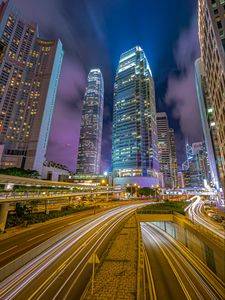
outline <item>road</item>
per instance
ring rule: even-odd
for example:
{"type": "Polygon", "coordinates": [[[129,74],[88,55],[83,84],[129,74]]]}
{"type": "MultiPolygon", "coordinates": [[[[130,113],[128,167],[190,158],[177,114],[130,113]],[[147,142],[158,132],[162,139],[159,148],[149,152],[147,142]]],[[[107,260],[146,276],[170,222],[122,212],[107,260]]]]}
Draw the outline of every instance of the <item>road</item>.
{"type": "Polygon", "coordinates": [[[219,224],[217,224],[209,219],[209,218],[205,216],[203,211],[204,209],[204,202],[202,201],[200,196],[196,196],[196,200],[189,205],[187,211],[189,219],[190,219],[194,222],[192,223],[198,224],[204,227],[208,230],[209,230],[214,234],[219,237],[223,239],[225,239],[225,233],[223,227],[219,224]]]}
{"type": "Polygon", "coordinates": [[[201,300],[224,299],[225,295],[224,289],[225,287],[223,282],[218,278],[196,257],[184,246],[162,231],[155,226],[148,223],[142,223],[141,225],[143,238],[147,256],[147,272],[150,284],[149,289],[152,294],[151,296],[151,300],[161,299],[166,300],[192,300],[199,299],[201,300]]]}
{"type": "Polygon", "coordinates": [[[60,241],[48,248],[17,271],[1,282],[0,287],[1,300],[10,299],[61,299],[79,299],[91,275],[92,269],[92,265],[88,263],[92,254],[95,252],[100,257],[108,243],[112,235],[121,222],[143,204],[138,204],[120,207],[106,212],[85,224],[80,225],[79,223],[74,225],[74,231],[60,240],[60,241]]]}
{"type": "MultiPolygon", "coordinates": [[[[33,226],[35,227],[29,230],[10,237],[6,239],[0,241],[0,268],[17,258],[26,252],[42,243],[50,238],[63,231],[73,226],[79,222],[88,222],[94,218],[93,216],[94,210],[89,210],[71,215],[64,218],[55,219],[48,222],[41,224],[37,224],[33,226]]],[[[105,209],[96,209],[95,214],[102,212],[100,211],[105,211],[105,209]]]]}
{"type": "Polygon", "coordinates": [[[72,191],[64,192],[58,192],[38,193],[26,193],[21,194],[17,193],[7,194],[4,193],[0,194],[0,204],[5,203],[13,203],[23,201],[46,200],[50,199],[54,199],[55,201],[62,199],[69,198],[67,199],[77,196],[81,196],[100,195],[104,195],[116,193],[119,193],[118,190],[114,190],[110,189],[112,190],[107,190],[103,191],[99,190],[95,190],[87,192],[86,191],[82,192],[70,192],[72,191]]]}

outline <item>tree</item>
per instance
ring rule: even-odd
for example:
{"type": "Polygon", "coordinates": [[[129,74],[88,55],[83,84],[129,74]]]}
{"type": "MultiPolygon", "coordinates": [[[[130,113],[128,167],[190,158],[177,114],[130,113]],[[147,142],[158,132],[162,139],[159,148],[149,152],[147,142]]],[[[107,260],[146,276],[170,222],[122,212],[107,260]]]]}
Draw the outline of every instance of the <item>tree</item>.
{"type": "Polygon", "coordinates": [[[21,168],[7,168],[5,169],[0,169],[0,174],[8,175],[13,176],[24,177],[36,179],[40,178],[40,176],[38,172],[34,170],[25,170],[21,168]]]}
{"type": "Polygon", "coordinates": [[[18,201],[16,204],[16,216],[19,218],[23,216],[24,216],[24,206],[22,206],[18,201]]]}
{"type": "Polygon", "coordinates": [[[139,194],[142,196],[151,196],[158,197],[160,194],[160,189],[156,187],[157,188],[142,187],[144,188],[139,189],[139,194]]]}

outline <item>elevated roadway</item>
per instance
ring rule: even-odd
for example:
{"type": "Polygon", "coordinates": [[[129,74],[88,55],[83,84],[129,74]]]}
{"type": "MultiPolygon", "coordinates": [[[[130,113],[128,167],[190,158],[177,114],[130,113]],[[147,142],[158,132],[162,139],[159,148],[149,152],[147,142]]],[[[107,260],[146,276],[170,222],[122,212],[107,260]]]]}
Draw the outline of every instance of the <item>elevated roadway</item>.
{"type": "Polygon", "coordinates": [[[69,182],[65,182],[53,181],[37,179],[22,177],[15,176],[5,175],[0,174],[0,184],[3,185],[12,185],[30,186],[43,187],[62,188],[89,188],[89,189],[93,188],[93,187],[97,189],[108,188],[110,189],[110,186],[106,187],[107,186],[93,186],[90,184],[80,184],[69,182]]]}
{"type": "Polygon", "coordinates": [[[100,195],[107,195],[111,194],[124,192],[124,188],[117,188],[109,186],[94,186],[64,182],[55,182],[51,181],[20,177],[4,175],[0,175],[0,185],[4,185],[6,190],[12,190],[14,185],[19,185],[29,187],[34,187],[38,188],[43,187],[49,187],[55,189],[51,192],[45,193],[38,192],[22,193],[24,194],[14,192],[0,193],[0,231],[4,233],[9,207],[9,203],[13,203],[17,202],[39,200],[44,200],[53,199],[57,200],[64,199],[71,199],[74,197],[79,196],[99,194],[100,195]],[[69,189],[64,192],[61,191],[57,192],[58,188],[69,189]],[[79,191],[73,191],[73,189],[79,189],[79,191]]]}

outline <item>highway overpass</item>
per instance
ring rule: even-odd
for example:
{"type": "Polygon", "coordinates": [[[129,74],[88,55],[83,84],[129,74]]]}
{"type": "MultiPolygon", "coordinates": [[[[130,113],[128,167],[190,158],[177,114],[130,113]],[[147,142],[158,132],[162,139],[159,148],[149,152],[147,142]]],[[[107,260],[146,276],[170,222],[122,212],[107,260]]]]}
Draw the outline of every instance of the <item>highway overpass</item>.
{"type": "Polygon", "coordinates": [[[0,193],[0,231],[4,232],[8,213],[9,205],[11,203],[26,201],[41,200],[47,200],[54,199],[58,200],[63,199],[71,199],[74,197],[79,196],[103,194],[107,195],[112,194],[119,194],[125,192],[125,188],[120,187],[104,186],[98,186],[78,184],[66,182],[55,182],[51,181],[20,177],[4,175],[0,175],[0,185],[4,185],[7,192],[0,193]],[[11,191],[15,185],[18,186],[41,188],[41,187],[52,188],[52,192],[41,192],[41,190],[37,192],[18,193],[11,191]],[[56,190],[61,188],[66,190],[64,192],[56,190]],[[73,191],[74,188],[77,191],[73,191]]]}

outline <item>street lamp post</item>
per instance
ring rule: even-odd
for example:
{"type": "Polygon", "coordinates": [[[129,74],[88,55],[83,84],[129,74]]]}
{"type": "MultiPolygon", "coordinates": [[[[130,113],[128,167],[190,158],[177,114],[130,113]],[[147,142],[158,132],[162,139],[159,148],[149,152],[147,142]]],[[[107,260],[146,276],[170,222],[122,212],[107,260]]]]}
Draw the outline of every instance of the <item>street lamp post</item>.
{"type": "Polygon", "coordinates": [[[109,184],[107,184],[107,203],[108,201],[108,188],[109,184]]]}
{"type": "MultiPolygon", "coordinates": [[[[132,196],[132,184],[131,186],[131,198],[132,196]]],[[[130,187],[130,184],[127,184],[127,187],[130,187]]]]}
{"type": "Polygon", "coordinates": [[[137,185],[138,184],[134,183],[135,191],[135,195],[137,198],[137,185]]]}

